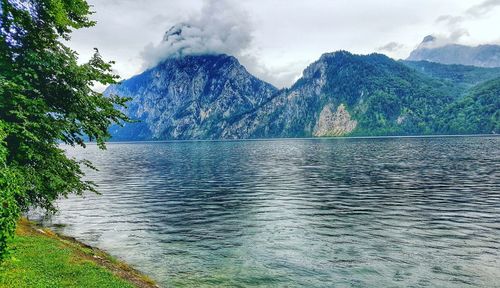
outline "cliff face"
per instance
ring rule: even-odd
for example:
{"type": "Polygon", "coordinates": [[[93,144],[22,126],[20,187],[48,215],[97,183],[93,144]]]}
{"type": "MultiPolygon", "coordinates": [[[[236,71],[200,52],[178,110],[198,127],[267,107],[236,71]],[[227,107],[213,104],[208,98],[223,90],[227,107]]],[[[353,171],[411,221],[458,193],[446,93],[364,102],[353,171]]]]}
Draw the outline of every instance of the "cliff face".
{"type": "Polygon", "coordinates": [[[109,87],[105,93],[131,97],[127,113],[133,119],[139,119],[139,123],[127,124],[124,128],[114,127],[110,131],[114,140],[226,139],[297,137],[319,137],[353,135],[414,135],[444,133],[441,121],[444,109],[464,96],[472,86],[498,74],[497,70],[471,70],[466,66],[450,68],[426,62],[397,62],[381,54],[355,55],[345,51],[325,54],[305,69],[301,78],[290,88],[279,90],[249,74],[234,57],[223,55],[203,55],[172,58],[149,70],[120,84],[109,87]]]}
{"type": "Polygon", "coordinates": [[[128,124],[123,128],[113,127],[111,132],[115,140],[187,139],[214,139],[223,138],[227,133],[226,129],[238,115],[246,113],[258,107],[270,99],[277,89],[271,85],[254,77],[233,57],[225,55],[205,55],[201,56],[187,56],[169,59],[155,67],[117,85],[110,86],[104,94],[116,94],[133,98],[128,104],[129,108],[127,112],[130,117],[142,122],[128,124]]]}
{"type": "Polygon", "coordinates": [[[425,129],[431,129],[429,116],[434,114],[460,94],[442,82],[430,78],[383,55],[375,54],[364,56],[356,55],[343,51],[325,54],[318,60],[305,69],[302,77],[291,88],[283,90],[252,113],[245,114],[230,127],[235,138],[299,137],[357,135],[401,135],[429,133],[425,129]]]}
{"type": "Polygon", "coordinates": [[[314,127],[321,111],[321,106],[323,101],[321,96],[322,90],[327,81],[326,71],[327,67],[326,63],[322,61],[317,61],[304,70],[303,77],[294,84],[291,88],[282,90],[273,97],[270,101],[265,103],[256,109],[251,113],[244,114],[230,127],[231,133],[231,138],[260,138],[283,137],[311,137],[313,133],[314,127]]]}
{"type": "Polygon", "coordinates": [[[357,125],[357,121],[351,119],[349,112],[345,108],[344,104],[340,104],[335,111],[331,109],[333,108],[329,105],[325,106],[321,112],[318,120],[315,127],[314,131],[313,136],[318,137],[329,137],[342,136],[346,135],[350,133],[355,129],[357,125]]]}

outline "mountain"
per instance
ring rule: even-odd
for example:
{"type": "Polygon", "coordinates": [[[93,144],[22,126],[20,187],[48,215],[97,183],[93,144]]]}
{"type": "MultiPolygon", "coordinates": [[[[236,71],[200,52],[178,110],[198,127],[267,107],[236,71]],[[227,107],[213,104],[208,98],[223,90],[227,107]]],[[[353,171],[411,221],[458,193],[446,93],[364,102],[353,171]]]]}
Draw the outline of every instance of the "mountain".
{"type": "Polygon", "coordinates": [[[271,85],[252,76],[234,57],[225,55],[201,55],[170,58],[141,74],[110,87],[105,91],[105,95],[115,94],[132,98],[128,105],[127,114],[133,119],[141,121],[136,123],[128,123],[123,127],[113,126],[110,131],[114,140],[195,139],[210,139],[227,138],[227,126],[231,123],[233,118],[253,110],[271,99],[272,95],[276,93],[277,89],[271,85]]]}
{"type": "Polygon", "coordinates": [[[465,89],[470,88],[483,82],[500,77],[500,67],[492,68],[488,68],[455,64],[449,65],[426,61],[400,61],[401,63],[422,73],[430,77],[452,82],[452,84],[461,86],[465,89]]]}
{"type": "Polygon", "coordinates": [[[462,95],[463,91],[449,83],[431,78],[381,54],[355,55],[345,51],[325,54],[318,60],[305,69],[303,76],[290,89],[286,89],[277,94],[273,99],[252,112],[241,115],[241,119],[229,128],[235,132],[234,137],[239,138],[295,137],[358,135],[403,135],[432,133],[432,121],[441,109],[462,95]]]}
{"type": "Polygon", "coordinates": [[[500,77],[478,85],[472,89],[466,96],[454,102],[444,109],[437,124],[438,128],[437,130],[447,134],[489,134],[493,133],[496,134],[500,133],[500,77]]]}
{"type": "Polygon", "coordinates": [[[413,61],[427,61],[445,64],[454,64],[469,65],[481,67],[500,67],[500,45],[481,45],[474,47],[456,44],[440,45],[439,40],[431,36],[426,36],[424,40],[410,55],[406,60],[413,61]]]}
{"type": "Polygon", "coordinates": [[[498,100],[500,96],[496,81],[483,82],[499,76],[500,70],[458,65],[451,66],[428,62],[396,61],[382,54],[356,55],[343,51],[325,54],[305,69],[301,78],[289,88],[279,90],[253,76],[233,57],[225,55],[209,55],[187,56],[171,58],[137,76],[108,88],[104,93],[132,97],[127,114],[141,122],[127,124],[124,128],[114,127],[110,131],[114,140],[230,139],[289,137],[371,136],[467,133],[490,133],[498,131],[498,100]]]}

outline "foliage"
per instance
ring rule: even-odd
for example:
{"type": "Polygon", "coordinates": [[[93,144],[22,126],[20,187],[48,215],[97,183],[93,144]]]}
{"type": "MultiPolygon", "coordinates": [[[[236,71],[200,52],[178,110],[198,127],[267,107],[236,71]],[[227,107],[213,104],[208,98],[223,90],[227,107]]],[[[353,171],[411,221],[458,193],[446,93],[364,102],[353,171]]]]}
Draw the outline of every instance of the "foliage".
{"type": "Polygon", "coordinates": [[[500,67],[494,68],[489,68],[461,65],[449,65],[425,61],[401,61],[399,62],[413,69],[430,77],[450,82],[455,85],[461,86],[464,88],[470,88],[480,83],[500,77],[500,67]]]}
{"type": "MultiPolygon", "coordinates": [[[[332,103],[337,106],[342,103],[347,106],[352,117],[358,121],[357,127],[350,135],[358,136],[363,135],[377,136],[392,135],[461,134],[498,133],[500,112],[500,92],[498,79],[481,84],[471,90],[469,88],[475,83],[481,83],[500,73],[500,69],[481,68],[458,65],[446,65],[424,62],[412,62],[415,68],[407,67],[408,63],[398,62],[379,54],[361,56],[342,51],[325,55],[321,59],[325,65],[326,83],[322,89],[319,101],[313,104],[309,103],[304,104],[317,107],[310,110],[320,111],[325,104],[332,103]],[[422,64],[428,72],[422,73],[414,69],[422,64]]],[[[308,84],[300,80],[293,88],[308,84]]],[[[311,121],[315,121],[315,115],[311,121]]]]}
{"type": "MultiPolygon", "coordinates": [[[[17,204],[17,199],[23,195],[23,187],[22,182],[18,174],[7,166],[5,161],[7,154],[7,150],[4,145],[0,145],[0,260],[4,259],[7,253],[7,245],[13,236],[15,229],[17,220],[19,216],[20,210],[17,204]]],[[[5,124],[0,120],[0,141],[1,143],[7,134],[4,130],[5,124]]]]}
{"type": "Polygon", "coordinates": [[[463,92],[458,88],[451,84],[429,77],[383,55],[375,54],[363,56],[351,54],[347,52],[338,52],[321,57],[326,64],[326,76],[328,80],[322,90],[322,103],[332,103],[336,105],[343,103],[347,106],[351,114],[358,122],[357,129],[350,135],[402,135],[429,134],[433,133],[433,123],[436,115],[447,105],[459,97],[463,92]]]}
{"type": "MultiPolygon", "coordinates": [[[[342,104],[347,108],[351,118],[357,121],[357,127],[348,136],[422,135],[449,133],[457,132],[457,127],[446,127],[442,121],[451,121],[446,114],[457,115],[444,110],[454,103],[458,103],[475,83],[483,82],[500,73],[500,69],[488,69],[457,65],[449,67],[445,65],[422,62],[410,62],[416,67],[408,67],[408,62],[396,61],[380,54],[354,55],[344,50],[325,54],[305,70],[302,77],[291,88],[280,91],[271,102],[255,110],[255,114],[247,117],[255,120],[257,127],[250,137],[311,137],[314,133],[321,111],[327,106],[335,108],[342,104]],[[419,65],[427,69],[425,73],[418,69],[419,65]]],[[[492,94],[481,106],[489,107],[485,114],[491,116],[491,111],[499,110],[491,105],[495,100],[492,94]]],[[[489,133],[478,124],[473,128],[467,129],[468,133],[489,133]]],[[[477,121],[484,123],[485,119],[478,116],[477,121]]],[[[464,126],[465,124],[456,123],[455,126],[464,126]]]]}
{"type": "Polygon", "coordinates": [[[446,134],[481,134],[500,133],[500,78],[498,78],[479,85],[475,87],[464,97],[446,107],[441,114],[437,126],[437,130],[446,134]]]}
{"type": "MultiPolygon", "coordinates": [[[[85,146],[85,140],[96,141],[101,148],[105,148],[104,144],[109,135],[107,129],[111,124],[127,120],[126,116],[114,108],[124,106],[126,99],[115,96],[106,97],[92,90],[95,83],[110,84],[115,82],[116,77],[111,72],[112,62],[105,62],[97,51],[88,63],[82,64],[77,63],[78,55],[64,44],[61,40],[68,40],[72,30],[91,26],[95,23],[87,19],[91,12],[85,0],[39,0],[23,1],[13,0],[1,0],[0,65],[0,118],[4,135],[1,146],[4,156],[1,184],[12,192],[3,192],[2,201],[11,202],[15,197],[19,211],[25,210],[31,207],[38,207],[51,211],[55,211],[54,200],[72,193],[80,194],[86,191],[96,191],[93,183],[82,180],[83,174],[80,164],[92,167],[90,163],[84,161],[80,163],[66,157],[60,143],[85,146]],[[16,183],[16,179],[22,179],[22,183],[16,183]],[[22,191],[22,197],[15,195],[22,191]]],[[[9,204],[2,213],[16,215],[15,209],[9,204]]],[[[10,235],[11,225],[2,226],[4,235],[10,235]]]]}
{"type": "Polygon", "coordinates": [[[0,212],[0,260],[3,260],[7,254],[7,245],[13,236],[20,211],[17,202],[17,198],[22,195],[22,187],[19,175],[7,168],[2,168],[0,171],[0,203],[1,207],[0,212]]]}

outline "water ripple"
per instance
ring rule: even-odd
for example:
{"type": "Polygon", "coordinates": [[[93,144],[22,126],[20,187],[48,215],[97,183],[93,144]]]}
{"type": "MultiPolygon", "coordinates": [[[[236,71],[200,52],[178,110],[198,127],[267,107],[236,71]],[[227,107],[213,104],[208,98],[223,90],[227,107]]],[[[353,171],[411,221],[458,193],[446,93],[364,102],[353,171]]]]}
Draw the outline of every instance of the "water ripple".
{"type": "Polygon", "coordinates": [[[87,195],[85,199],[71,197],[59,202],[61,212],[52,219],[56,229],[107,250],[154,277],[165,287],[180,285],[198,286],[353,287],[500,287],[500,137],[458,137],[454,138],[405,138],[207,142],[178,142],[121,144],[109,144],[107,152],[100,152],[91,144],[86,150],[68,149],[68,155],[93,161],[100,171],[88,171],[88,178],[97,182],[102,195],[87,195]]]}

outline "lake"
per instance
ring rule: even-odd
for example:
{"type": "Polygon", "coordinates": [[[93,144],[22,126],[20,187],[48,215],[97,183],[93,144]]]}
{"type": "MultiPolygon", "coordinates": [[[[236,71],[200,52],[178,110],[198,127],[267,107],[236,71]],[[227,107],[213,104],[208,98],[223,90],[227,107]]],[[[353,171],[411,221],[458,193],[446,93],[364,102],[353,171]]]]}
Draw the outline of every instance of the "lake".
{"type": "Polygon", "coordinates": [[[73,197],[59,202],[60,212],[48,223],[58,231],[104,249],[151,276],[163,286],[300,287],[500,287],[500,137],[432,137],[422,138],[291,139],[287,140],[129,143],[110,143],[106,152],[100,152],[94,144],[85,149],[68,149],[69,156],[91,160],[101,171],[88,171],[87,176],[98,184],[101,195],[88,195],[84,198],[73,197]]]}

